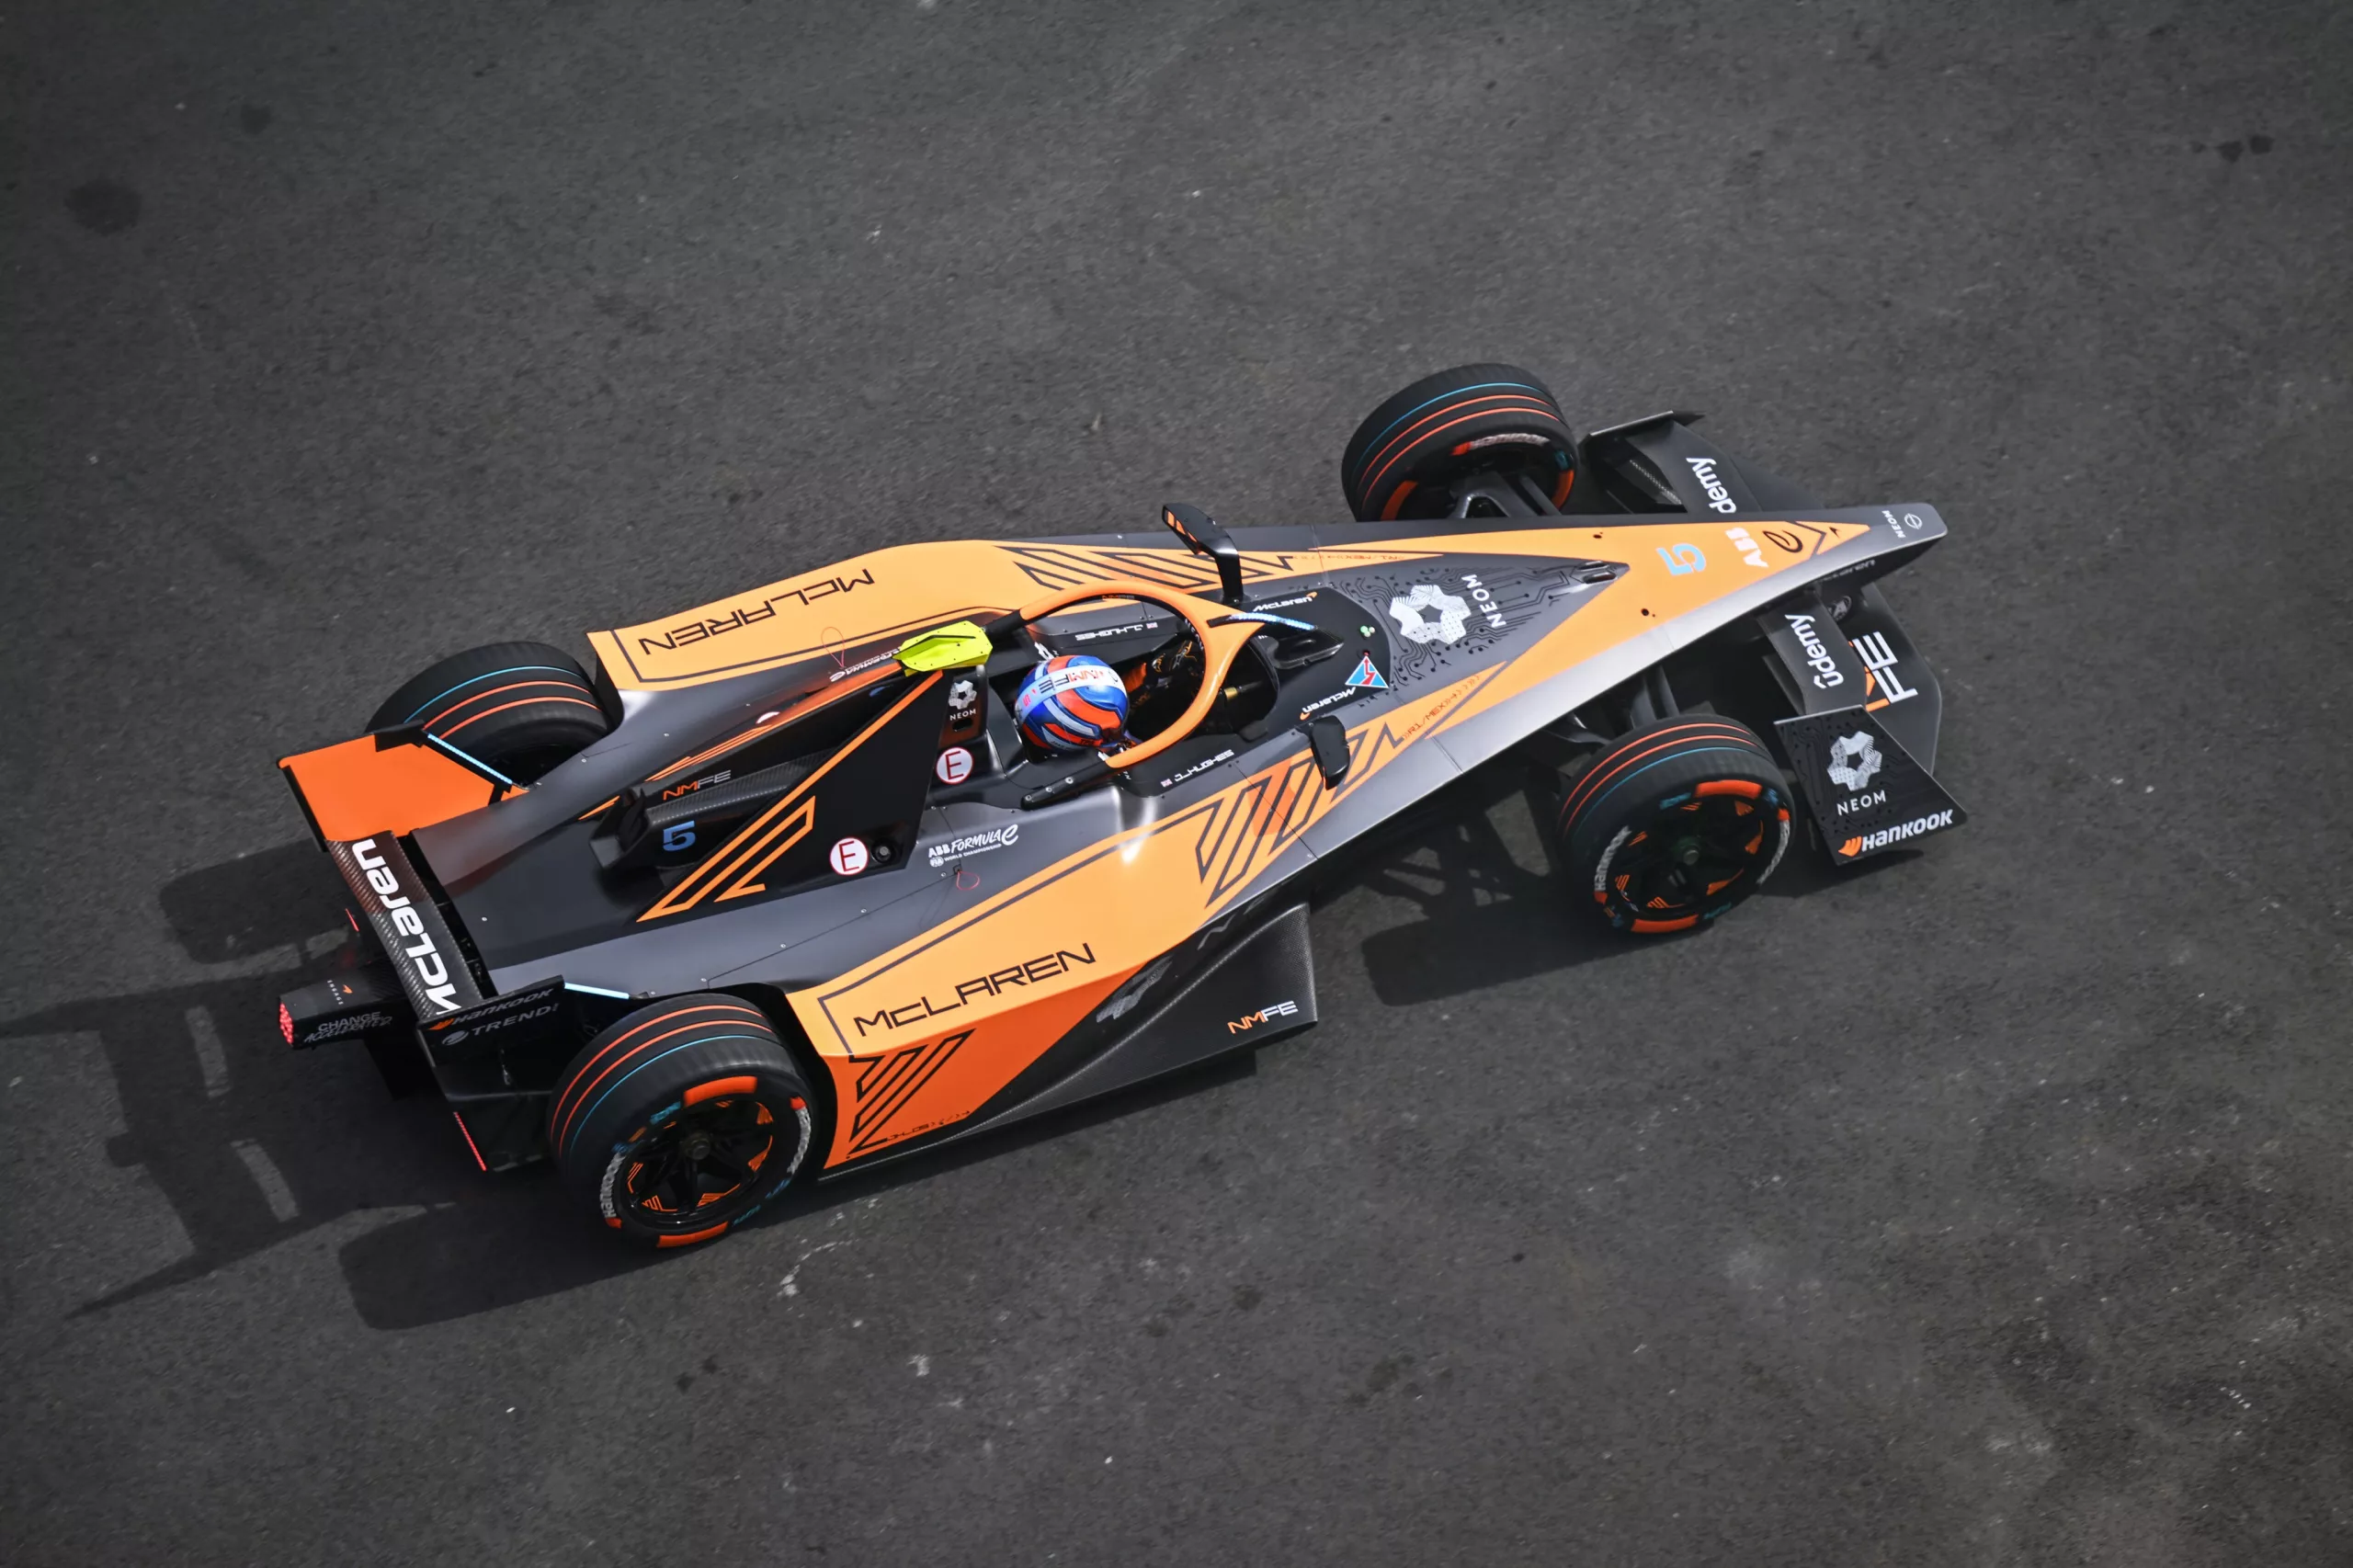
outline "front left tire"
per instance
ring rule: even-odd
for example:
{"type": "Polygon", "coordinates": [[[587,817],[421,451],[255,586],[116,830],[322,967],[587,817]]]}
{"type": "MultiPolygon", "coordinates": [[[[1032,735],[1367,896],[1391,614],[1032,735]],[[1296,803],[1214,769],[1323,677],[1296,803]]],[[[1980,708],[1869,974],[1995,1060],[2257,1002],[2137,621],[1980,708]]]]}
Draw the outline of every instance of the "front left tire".
{"type": "Polygon", "coordinates": [[[1483,469],[1523,472],[1557,508],[1566,503],[1575,478],[1576,441],[1552,392],[1530,372],[1510,365],[1483,363],[1453,368],[1419,380],[1385,400],[1361,423],[1345,448],[1340,469],[1343,489],[1353,517],[1365,521],[1447,517],[1452,483],[1483,469]]]}

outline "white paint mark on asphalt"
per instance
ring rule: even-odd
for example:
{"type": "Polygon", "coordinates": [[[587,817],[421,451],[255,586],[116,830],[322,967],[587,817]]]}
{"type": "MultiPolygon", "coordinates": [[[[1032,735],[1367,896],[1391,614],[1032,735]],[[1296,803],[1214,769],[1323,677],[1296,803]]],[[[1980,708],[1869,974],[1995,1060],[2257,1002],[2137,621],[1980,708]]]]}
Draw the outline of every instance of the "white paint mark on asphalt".
{"type": "Polygon", "coordinates": [[[225,1053],[209,1009],[200,1004],[186,1009],[185,1018],[202,1074],[207,1097],[218,1098],[226,1094],[230,1086],[225,1053]]]}
{"type": "Polygon", "coordinates": [[[930,1369],[930,1359],[928,1356],[919,1354],[910,1358],[910,1363],[915,1369],[915,1375],[919,1378],[927,1377],[930,1369]]]}
{"type": "Polygon", "coordinates": [[[802,1253],[794,1265],[781,1279],[776,1295],[781,1299],[799,1295],[797,1277],[805,1264],[817,1254],[847,1244],[843,1240],[820,1244],[802,1253]]]}
{"type": "Polygon", "coordinates": [[[247,1168],[265,1197],[275,1219],[282,1223],[291,1221],[299,1215],[299,1207],[288,1183],[265,1151],[255,1141],[240,1139],[233,1142],[233,1148],[247,1168]]]}

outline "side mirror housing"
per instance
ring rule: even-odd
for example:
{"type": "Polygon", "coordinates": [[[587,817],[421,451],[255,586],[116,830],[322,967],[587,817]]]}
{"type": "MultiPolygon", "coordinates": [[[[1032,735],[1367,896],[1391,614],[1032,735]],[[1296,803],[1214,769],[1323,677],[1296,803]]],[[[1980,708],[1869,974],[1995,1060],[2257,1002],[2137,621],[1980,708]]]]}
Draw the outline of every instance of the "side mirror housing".
{"type": "Polygon", "coordinates": [[[1315,719],[1309,726],[1308,734],[1312,755],[1327,789],[1336,787],[1347,772],[1350,759],[1347,735],[1345,722],[1336,714],[1324,714],[1315,719]]]}
{"type": "Polygon", "coordinates": [[[1223,602],[1238,608],[1245,604],[1241,552],[1228,533],[1202,508],[1185,503],[1165,503],[1161,519],[1196,554],[1212,559],[1219,574],[1223,602]]]}

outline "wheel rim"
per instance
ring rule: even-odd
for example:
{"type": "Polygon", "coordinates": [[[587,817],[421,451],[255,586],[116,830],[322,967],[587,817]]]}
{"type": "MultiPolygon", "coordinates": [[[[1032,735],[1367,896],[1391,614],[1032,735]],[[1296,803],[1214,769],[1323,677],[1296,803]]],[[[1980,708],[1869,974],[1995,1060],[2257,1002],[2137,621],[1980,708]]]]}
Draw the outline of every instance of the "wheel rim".
{"type": "Polygon", "coordinates": [[[1624,828],[1605,853],[1594,893],[1617,925],[1643,933],[1688,928],[1720,913],[1751,891],[1778,862],[1790,816],[1777,790],[1750,780],[1710,780],[1660,801],[1646,819],[1624,828]]]}
{"type": "Polygon", "coordinates": [[[779,1119],[767,1105],[752,1095],[734,1095],[685,1107],[647,1134],[631,1153],[617,1194],[636,1223],[664,1233],[700,1232],[733,1217],[756,1199],[759,1174],[775,1153],[779,1119]]]}

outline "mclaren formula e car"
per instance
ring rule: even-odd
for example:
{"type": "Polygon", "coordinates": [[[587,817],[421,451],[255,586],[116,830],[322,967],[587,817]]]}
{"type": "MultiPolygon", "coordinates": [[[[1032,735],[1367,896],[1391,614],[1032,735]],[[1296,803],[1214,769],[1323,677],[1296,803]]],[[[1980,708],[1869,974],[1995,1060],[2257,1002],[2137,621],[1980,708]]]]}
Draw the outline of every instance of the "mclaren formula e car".
{"type": "Polygon", "coordinates": [[[1172,504],[1140,531],[892,547],[587,639],[590,658],[517,642],[439,662],[395,690],[356,738],[286,757],[279,766],[348,892],[355,938],[339,968],[283,999],[278,1022],[290,1046],[363,1041],[391,1083],[445,1095],[468,1148],[490,1169],[549,1156],[585,1208],[620,1239],[663,1247],[707,1241],[745,1221],[793,1181],[832,1176],[1093,1097],[1313,1024],[1317,1007],[1305,930],[1307,874],[1467,771],[1512,752],[1555,779],[1562,894],[1630,937],[1691,931],[1739,903],[1798,846],[1848,864],[1959,824],[1963,812],[1934,779],[1939,686],[1876,583],[1945,534],[1927,505],[1833,507],[1695,434],[1696,415],[1671,412],[1577,436],[1534,375],[1487,364],[1426,378],[1376,408],[1342,457],[1350,521],[1225,529],[1198,506],[1172,504]],[[1036,665],[1086,653],[1113,669],[1128,699],[1117,733],[1078,751],[1045,750],[1014,716],[1015,697],[1036,665]]]}

